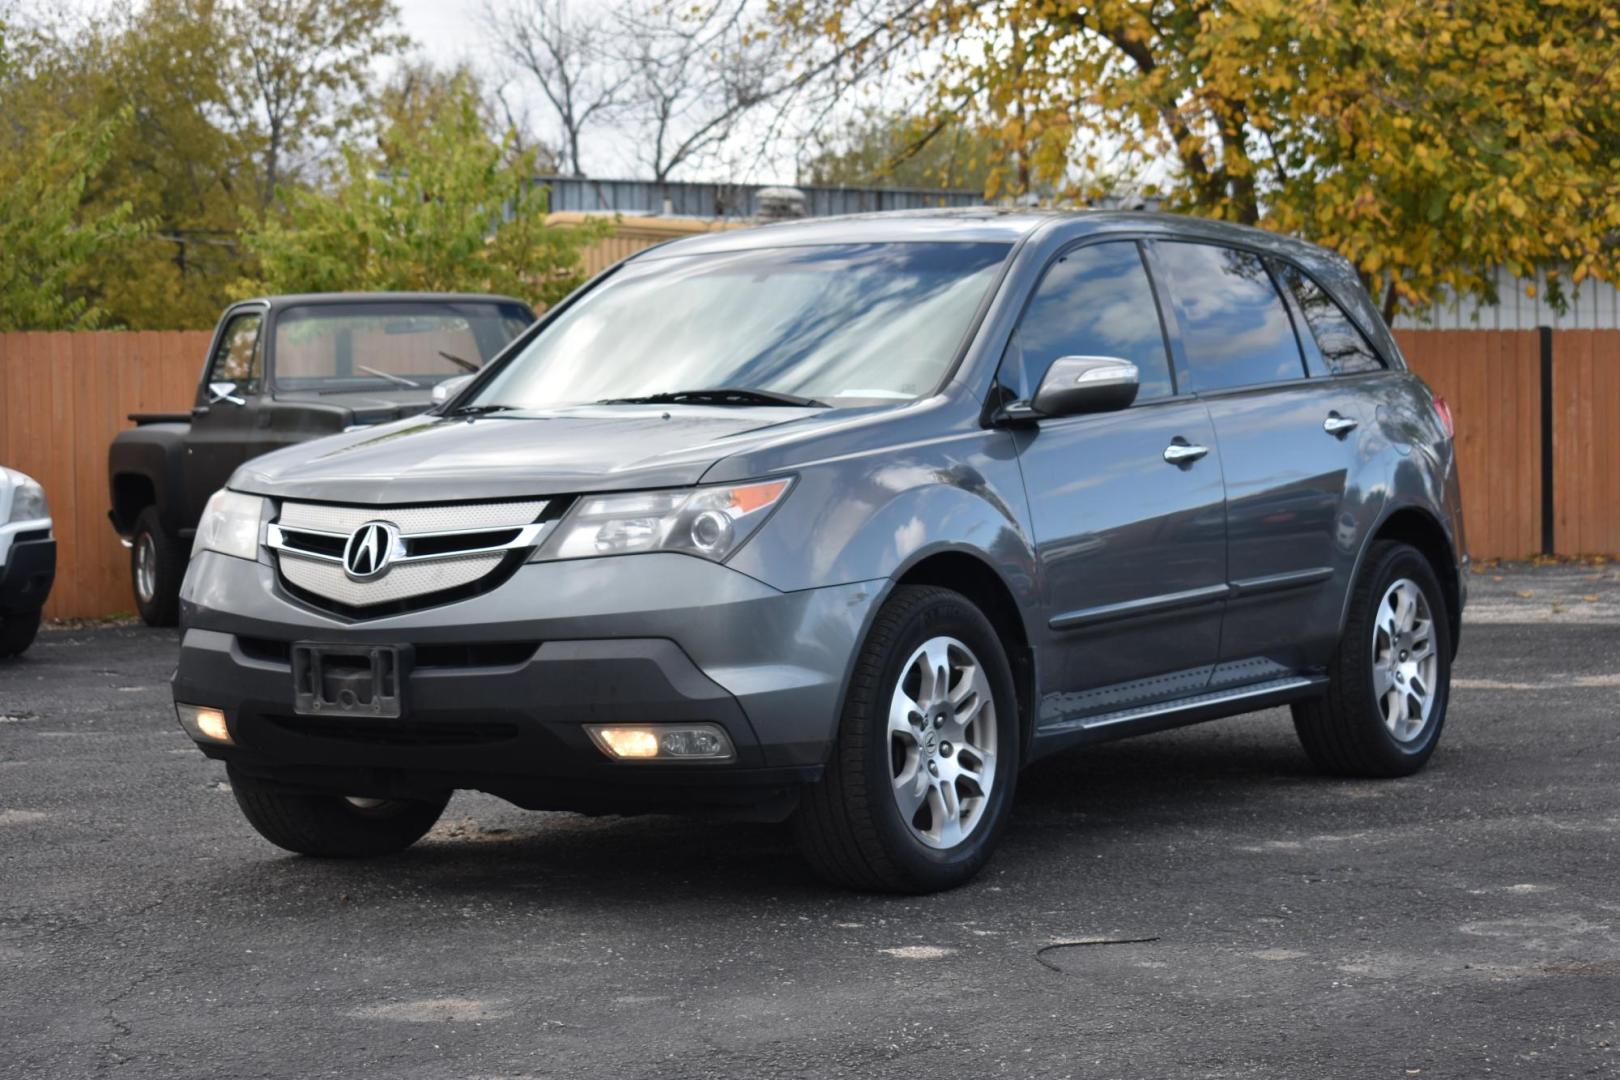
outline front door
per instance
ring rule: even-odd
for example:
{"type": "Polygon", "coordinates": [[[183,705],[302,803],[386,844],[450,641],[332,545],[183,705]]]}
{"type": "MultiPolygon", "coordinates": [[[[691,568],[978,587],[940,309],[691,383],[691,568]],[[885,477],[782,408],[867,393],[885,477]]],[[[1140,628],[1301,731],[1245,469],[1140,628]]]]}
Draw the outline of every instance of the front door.
{"type": "Polygon", "coordinates": [[[1135,405],[1119,412],[1043,420],[1019,434],[1020,455],[1042,581],[1048,635],[1043,652],[1041,727],[1067,726],[1095,716],[1200,691],[1217,657],[1225,583],[1225,530],[1220,453],[1205,404],[1176,394],[1160,312],[1138,245],[1133,241],[1108,241],[1072,249],[1048,267],[1009,346],[1000,374],[1001,385],[1022,397],[1030,396],[1054,358],[1071,355],[1119,357],[1137,363],[1142,385],[1135,405]]]}
{"type": "Polygon", "coordinates": [[[184,526],[193,527],[207,500],[249,456],[249,448],[256,438],[255,420],[262,373],[261,311],[249,310],[231,315],[216,340],[205,377],[200,385],[185,446],[185,484],[189,511],[184,526]]]}

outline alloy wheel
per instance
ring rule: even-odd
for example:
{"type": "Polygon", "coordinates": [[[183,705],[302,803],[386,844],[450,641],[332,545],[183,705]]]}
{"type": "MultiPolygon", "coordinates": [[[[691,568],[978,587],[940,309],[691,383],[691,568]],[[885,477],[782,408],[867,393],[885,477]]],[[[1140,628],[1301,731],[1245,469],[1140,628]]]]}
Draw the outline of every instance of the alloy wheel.
{"type": "Polygon", "coordinates": [[[965,841],[982,821],[996,778],[997,717],[990,683],[981,663],[967,646],[955,638],[942,636],[930,639],[917,648],[903,666],[891,699],[888,723],[892,790],[900,815],[914,837],[931,848],[950,849],[965,841]]]}
{"type": "Polygon", "coordinates": [[[157,554],[155,541],[150,533],[142,532],[137,538],[135,544],[135,586],[138,597],[142,603],[151,603],[156,595],[157,565],[157,554]]]}
{"type": "Polygon", "coordinates": [[[1431,610],[1423,590],[1410,579],[1402,577],[1389,586],[1380,602],[1373,623],[1372,662],[1373,691],[1386,728],[1397,742],[1407,744],[1417,740],[1428,724],[1436,700],[1439,660],[1436,649],[1431,610]]]}

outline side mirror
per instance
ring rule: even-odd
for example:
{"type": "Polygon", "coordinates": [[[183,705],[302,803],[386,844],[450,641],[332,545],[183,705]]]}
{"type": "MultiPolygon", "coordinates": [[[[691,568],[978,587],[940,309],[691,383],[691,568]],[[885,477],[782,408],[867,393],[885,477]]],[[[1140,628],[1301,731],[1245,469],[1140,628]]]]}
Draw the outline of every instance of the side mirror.
{"type": "Polygon", "coordinates": [[[208,391],[210,404],[216,404],[222,401],[228,402],[240,406],[245,406],[247,400],[237,393],[237,384],[229,381],[217,381],[208,383],[208,391]]]}
{"type": "Polygon", "coordinates": [[[443,405],[460,394],[463,389],[471,382],[474,377],[471,373],[451,377],[443,380],[433,386],[430,393],[430,399],[433,406],[443,405]]]}
{"type": "Polygon", "coordinates": [[[1038,416],[1058,417],[1087,413],[1121,410],[1132,404],[1139,390],[1139,371],[1134,363],[1119,358],[1096,356],[1065,356],[1053,361],[1028,408],[1038,416]]]}

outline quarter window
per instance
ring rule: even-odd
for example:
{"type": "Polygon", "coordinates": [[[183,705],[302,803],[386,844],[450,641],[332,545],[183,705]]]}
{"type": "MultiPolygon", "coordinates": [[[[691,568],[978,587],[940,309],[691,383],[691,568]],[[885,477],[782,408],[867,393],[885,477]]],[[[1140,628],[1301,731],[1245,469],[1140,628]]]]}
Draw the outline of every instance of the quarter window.
{"type": "Polygon", "coordinates": [[[1168,355],[1154,294],[1136,242],[1118,241],[1084,246],[1061,257],[1047,269],[1008,347],[1001,371],[1001,383],[1018,398],[1031,398],[1053,360],[1066,356],[1107,356],[1129,360],[1139,367],[1139,402],[1173,394],[1168,355]]]}
{"type": "Polygon", "coordinates": [[[255,390],[260,379],[262,351],[259,334],[261,319],[259,313],[235,316],[226,327],[213,362],[210,381],[226,381],[236,383],[239,390],[255,390]]]}
{"type": "Polygon", "coordinates": [[[1328,372],[1340,375],[1382,370],[1386,367],[1379,355],[1342,307],[1322,287],[1296,267],[1285,264],[1281,270],[1281,277],[1299,304],[1328,372]]]}
{"type": "Polygon", "coordinates": [[[1187,361],[1197,390],[1212,391],[1300,378],[1305,374],[1300,347],[1289,314],[1262,259],[1253,253],[1206,244],[1167,241],[1155,247],[1158,260],[1168,276],[1176,298],[1187,361]]]}

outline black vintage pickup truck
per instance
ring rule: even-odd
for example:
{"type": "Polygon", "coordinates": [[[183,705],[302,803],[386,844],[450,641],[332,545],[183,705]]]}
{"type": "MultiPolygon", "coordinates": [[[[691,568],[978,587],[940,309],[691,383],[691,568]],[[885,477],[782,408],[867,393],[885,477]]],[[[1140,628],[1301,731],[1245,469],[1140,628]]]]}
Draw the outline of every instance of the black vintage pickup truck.
{"type": "Polygon", "coordinates": [[[217,326],[190,413],[130,415],[137,426],[116,436],[109,453],[110,520],[130,548],[134,598],[142,618],[150,625],[171,625],[176,619],[178,590],[204,503],[245,460],[290,444],[423,412],[448,389],[443,384],[481,368],[535,319],[528,305],[508,297],[433,293],[272,295],[228,307],[217,326]]]}

